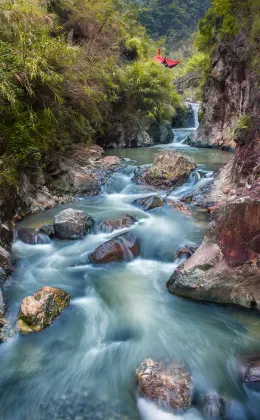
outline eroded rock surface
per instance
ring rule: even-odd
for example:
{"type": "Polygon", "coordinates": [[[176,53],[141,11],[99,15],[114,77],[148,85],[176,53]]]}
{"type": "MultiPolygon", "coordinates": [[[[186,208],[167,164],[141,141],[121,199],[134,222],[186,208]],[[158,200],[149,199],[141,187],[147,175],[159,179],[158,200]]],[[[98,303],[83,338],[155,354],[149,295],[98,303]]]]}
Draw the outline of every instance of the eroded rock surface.
{"type": "Polygon", "coordinates": [[[126,261],[130,260],[135,257],[139,256],[140,252],[140,242],[138,238],[134,234],[130,233],[125,233],[108,241],[96,248],[94,252],[89,256],[89,259],[92,264],[101,264],[119,261],[126,261]]]}
{"type": "Polygon", "coordinates": [[[155,361],[151,359],[146,359],[136,371],[136,375],[139,394],[143,395],[150,400],[161,404],[163,403],[169,406],[175,410],[180,411],[187,409],[191,404],[192,386],[191,375],[187,372],[182,364],[175,362],[167,363],[155,361]]]}
{"type": "Polygon", "coordinates": [[[260,201],[253,198],[259,192],[257,188],[252,188],[249,194],[236,200],[218,206],[213,213],[214,221],[210,223],[204,242],[187,261],[177,268],[167,283],[169,291],[174,294],[192,299],[233,305],[260,310],[260,246],[260,201]]]}
{"type": "Polygon", "coordinates": [[[196,169],[196,165],[194,161],[190,158],[182,155],[178,152],[174,150],[165,150],[155,155],[153,163],[151,167],[144,171],[138,176],[134,178],[135,182],[143,184],[150,185],[157,188],[166,189],[172,189],[177,187],[185,182],[188,178],[191,172],[196,169]]]}
{"type": "Polygon", "coordinates": [[[70,295],[66,291],[48,286],[46,286],[34,294],[23,299],[19,312],[17,326],[19,332],[26,334],[40,331],[49,326],[54,320],[70,303],[70,295]]]}
{"type": "Polygon", "coordinates": [[[93,229],[94,224],[94,220],[90,215],[83,211],[70,208],[64,210],[56,215],[54,218],[54,226],[55,234],[58,238],[63,239],[81,239],[88,233],[93,229]]]}

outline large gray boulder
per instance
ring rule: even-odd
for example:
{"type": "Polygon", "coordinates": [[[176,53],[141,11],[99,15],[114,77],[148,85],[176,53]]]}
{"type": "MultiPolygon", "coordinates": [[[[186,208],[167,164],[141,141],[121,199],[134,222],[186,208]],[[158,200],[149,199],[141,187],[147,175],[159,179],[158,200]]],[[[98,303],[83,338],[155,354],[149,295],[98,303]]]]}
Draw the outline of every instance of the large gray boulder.
{"type": "Polygon", "coordinates": [[[139,174],[137,173],[133,179],[134,182],[151,186],[162,189],[172,189],[177,187],[187,181],[191,172],[196,169],[196,165],[194,161],[189,157],[185,156],[174,150],[165,150],[160,152],[155,155],[154,160],[152,166],[139,174]]]}
{"type": "Polygon", "coordinates": [[[92,217],[84,211],[70,208],[64,210],[57,214],[54,218],[54,226],[55,234],[58,238],[63,239],[82,239],[85,235],[91,231],[94,225],[94,221],[92,217]]]}

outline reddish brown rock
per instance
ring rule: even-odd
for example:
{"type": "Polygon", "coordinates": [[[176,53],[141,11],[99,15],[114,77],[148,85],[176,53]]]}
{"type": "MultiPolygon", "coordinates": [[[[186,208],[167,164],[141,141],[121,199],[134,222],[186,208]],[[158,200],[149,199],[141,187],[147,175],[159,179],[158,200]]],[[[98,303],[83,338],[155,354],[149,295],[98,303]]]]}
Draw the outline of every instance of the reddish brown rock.
{"type": "Polygon", "coordinates": [[[185,205],[183,204],[179,201],[168,198],[167,201],[167,205],[168,205],[174,208],[179,211],[183,212],[185,214],[190,216],[192,215],[192,211],[185,205]]]}
{"type": "Polygon", "coordinates": [[[180,411],[187,409],[191,404],[192,387],[191,376],[185,369],[183,365],[176,362],[169,363],[157,362],[151,359],[146,359],[137,370],[136,374],[139,393],[152,401],[159,403],[165,403],[175,410],[180,411]]]}
{"type": "Polygon", "coordinates": [[[191,158],[182,155],[178,152],[174,150],[165,150],[155,155],[154,160],[152,167],[147,169],[137,176],[136,182],[152,186],[163,189],[170,189],[175,188],[185,182],[188,178],[192,170],[196,169],[196,164],[191,158]]]}
{"type": "Polygon", "coordinates": [[[129,233],[125,233],[114,238],[108,241],[96,248],[94,252],[89,256],[90,262],[93,264],[101,264],[119,261],[126,261],[138,256],[140,253],[140,243],[138,239],[133,234],[129,233]]]}
{"type": "Polygon", "coordinates": [[[18,331],[25,334],[37,332],[49,326],[54,320],[70,303],[70,295],[63,290],[47,286],[44,287],[34,294],[23,299],[19,312],[17,325],[18,331]]]}
{"type": "Polygon", "coordinates": [[[132,226],[137,220],[135,217],[128,214],[127,214],[122,217],[122,218],[111,220],[106,220],[101,223],[100,226],[101,231],[106,232],[111,232],[118,229],[128,228],[132,226]]]}
{"type": "Polygon", "coordinates": [[[176,257],[179,258],[183,257],[183,256],[187,259],[191,257],[194,253],[198,247],[199,246],[190,245],[186,245],[186,246],[179,248],[176,253],[176,257]]]}
{"type": "Polygon", "coordinates": [[[260,205],[260,201],[252,198],[258,190],[252,188],[247,197],[243,197],[217,207],[213,213],[214,223],[208,231],[204,241],[188,261],[177,268],[167,283],[169,291],[174,294],[192,299],[233,305],[260,310],[260,205]]]}

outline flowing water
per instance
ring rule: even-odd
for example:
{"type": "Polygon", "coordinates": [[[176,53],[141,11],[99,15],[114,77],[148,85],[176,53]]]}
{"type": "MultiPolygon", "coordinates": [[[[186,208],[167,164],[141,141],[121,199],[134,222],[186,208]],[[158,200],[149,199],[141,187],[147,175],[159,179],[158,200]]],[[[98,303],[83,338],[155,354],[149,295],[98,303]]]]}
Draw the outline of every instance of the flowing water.
{"type": "MultiPolygon", "coordinates": [[[[17,240],[14,244],[14,253],[17,259],[17,269],[6,290],[9,306],[9,321],[15,323],[21,300],[46,285],[62,288],[72,295],[71,304],[51,326],[40,333],[23,336],[18,334],[0,346],[0,418],[5,420],[82,419],[98,420],[126,419],[137,420],[188,420],[205,419],[195,407],[182,415],[164,411],[142,398],[136,398],[135,369],[144,358],[183,360],[192,373],[195,389],[203,394],[215,390],[228,400],[226,419],[233,420],[260,419],[259,391],[238,383],[234,368],[236,355],[243,351],[259,349],[260,320],[257,315],[213,305],[195,303],[170,295],[166,288],[166,282],[179,262],[174,256],[180,245],[201,243],[208,218],[207,213],[197,210],[191,218],[167,206],[145,212],[131,204],[133,200],[151,193],[145,187],[132,184],[131,179],[135,165],[150,164],[154,155],[161,147],[126,149],[110,152],[128,160],[123,171],[115,173],[99,196],[80,199],[69,205],[60,207],[26,218],[20,225],[26,227],[38,227],[45,223],[53,221],[53,216],[67,206],[86,210],[96,221],[95,232],[81,241],[53,241],[48,244],[27,245],[17,240]],[[105,233],[99,229],[100,223],[108,218],[116,218],[127,213],[136,216],[139,222],[129,229],[141,239],[141,256],[134,260],[98,266],[88,265],[88,255],[99,245],[121,232],[105,233]]],[[[205,183],[210,179],[212,173],[225,163],[232,156],[225,152],[184,147],[179,141],[183,130],[175,131],[175,142],[163,148],[178,148],[180,152],[193,157],[199,165],[198,172],[192,175],[187,183],[172,194],[176,197],[205,183]]]]}

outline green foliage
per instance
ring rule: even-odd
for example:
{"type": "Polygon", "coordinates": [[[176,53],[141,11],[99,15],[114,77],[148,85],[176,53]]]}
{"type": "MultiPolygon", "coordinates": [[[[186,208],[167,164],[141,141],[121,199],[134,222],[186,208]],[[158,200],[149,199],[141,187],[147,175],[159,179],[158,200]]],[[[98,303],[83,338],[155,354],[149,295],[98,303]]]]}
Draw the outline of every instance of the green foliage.
{"type": "Polygon", "coordinates": [[[137,7],[141,22],[148,30],[153,39],[158,39],[165,36],[167,49],[169,52],[178,50],[183,41],[186,41],[196,29],[198,21],[203,16],[210,5],[210,0],[187,0],[183,1],[177,0],[133,0],[137,7]]]}
{"type": "Polygon", "coordinates": [[[162,118],[168,114],[174,102],[170,73],[162,67],[143,61],[153,54],[156,50],[144,29],[138,22],[138,18],[132,4],[126,5],[118,0],[2,0],[0,7],[0,154],[2,161],[0,168],[0,178],[8,183],[17,178],[14,174],[22,168],[41,165],[45,156],[56,150],[66,150],[75,142],[91,142],[96,136],[105,134],[116,113],[122,114],[123,119],[131,121],[138,113],[144,118],[151,117],[162,118]]]}
{"type": "Polygon", "coordinates": [[[125,107],[124,112],[127,116],[131,115],[138,119],[146,117],[159,121],[170,118],[173,113],[174,106],[176,106],[179,102],[178,96],[173,89],[171,75],[171,71],[152,61],[140,61],[126,67],[125,71],[122,78],[122,83],[123,89],[122,94],[125,101],[125,107]]]}
{"type": "Polygon", "coordinates": [[[251,115],[241,115],[238,119],[236,123],[236,129],[246,129],[250,128],[251,124],[252,124],[252,120],[251,115]]]}

